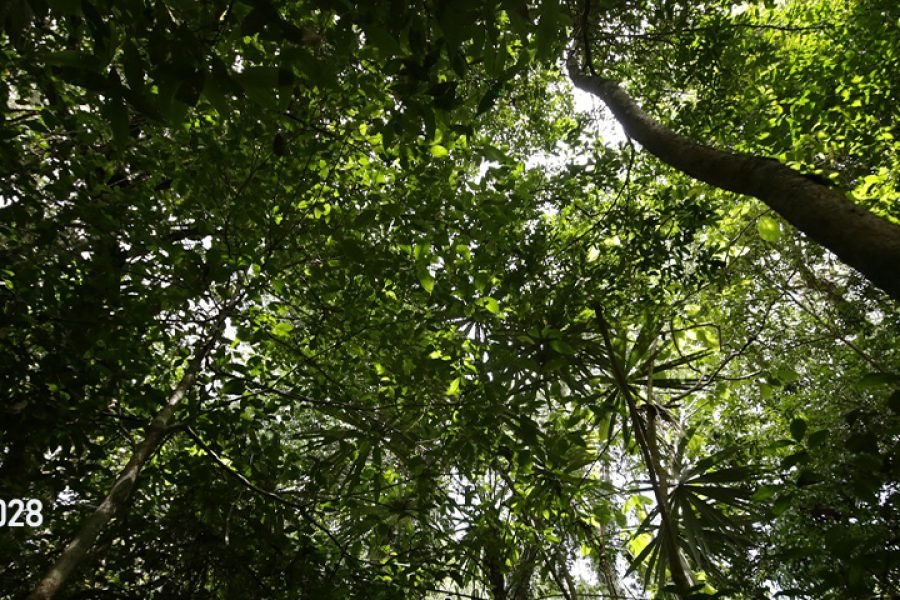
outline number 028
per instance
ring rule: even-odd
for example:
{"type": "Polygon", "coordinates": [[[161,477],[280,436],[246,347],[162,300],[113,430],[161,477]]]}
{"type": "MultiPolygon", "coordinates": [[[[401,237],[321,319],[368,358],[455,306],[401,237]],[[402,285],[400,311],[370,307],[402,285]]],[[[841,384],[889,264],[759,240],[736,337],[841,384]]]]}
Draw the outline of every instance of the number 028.
{"type": "Polygon", "coordinates": [[[0,527],[6,526],[11,527],[21,527],[25,526],[34,527],[40,526],[43,522],[42,508],[43,508],[41,501],[37,499],[29,499],[25,500],[16,498],[8,501],[0,499],[0,527]]]}

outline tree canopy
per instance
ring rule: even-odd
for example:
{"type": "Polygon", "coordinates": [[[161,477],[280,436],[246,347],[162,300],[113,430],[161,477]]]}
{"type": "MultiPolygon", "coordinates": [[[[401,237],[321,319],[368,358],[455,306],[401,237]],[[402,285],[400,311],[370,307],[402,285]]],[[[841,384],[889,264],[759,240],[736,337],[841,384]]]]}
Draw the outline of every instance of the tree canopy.
{"type": "Polygon", "coordinates": [[[9,0],[0,7],[0,511],[0,598],[477,598],[499,600],[610,598],[893,598],[900,594],[900,82],[900,6],[893,0],[377,0],[9,0]]]}

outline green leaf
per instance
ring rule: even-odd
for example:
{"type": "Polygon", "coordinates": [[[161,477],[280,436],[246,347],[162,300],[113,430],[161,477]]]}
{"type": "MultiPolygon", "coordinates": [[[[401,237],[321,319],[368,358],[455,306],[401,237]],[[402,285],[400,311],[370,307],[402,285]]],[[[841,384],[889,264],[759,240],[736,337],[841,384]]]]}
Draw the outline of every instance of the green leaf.
{"type": "Polygon", "coordinates": [[[888,373],[870,373],[865,375],[856,382],[855,385],[858,389],[871,389],[883,386],[891,386],[900,384],[900,375],[888,373]]]}
{"type": "Polygon", "coordinates": [[[777,516],[783,514],[792,504],[794,500],[793,494],[783,494],[776,499],[772,508],[773,514],[777,516]]]}
{"type": "Polygon", "coordinates": [[[744,466],[738,467],[729,467],[706,473],[691,479],[688,483],[692,485],[699,483],[723,483],[744,482],[749,480],[754,476],[755,472],[753,468],[744,466]]]}
{"type": "Polygon", "coordinates": [[[888,403],[889,408],[895,413],[900,414],[900,390],[894,390],[889,398],[888,403]]]}
{"type": "Polygon", "coordinates": [[[227,395],[240,395],[244,393],[245,385],[243,381],[239,379],[230,379],[224,383],[221,389],[222,394],[227,395]]]}
{"type": "Polygon", "coordinates": [[[786,470],[801,462],[807,462],[809,458],[809,454],[806,450],[802,450],[785,457],[781,462],[781,468],[786,470]]]}
{"type": "Polygon", "coordinates": [[[799,474],[795,484],[799,487],[804,487],[825,481],[823,477],[810,469],[802,469],[799,474]]]}
{"type": "Polygon", "coordinates": [[[279,73],[278,67],[256,66],[247,68],[242,72],[234,75],[234,79],[241,85],[247,96],[265,108],[277,108],[277,96],[279,73]]]}
{"type": "Polygon", "coordinates": [[[559,0],[543,0],[540,4],[540,17],[536,34],[536,40],[537,54],[539,59],[544,60],[550,57],[558,41],[557,31],[560,23],[561,9],[560,11],[559,0]]]}
{"type": "Polygon", "coordinates": [[[500,306],[496,299],[489,297],[485,297],[478,302],[489,312],[493,314],[498,314],[500,311],[500,306]]]}
{"type": "Polygon", "coordinates": [[[757,222],[757,227],[760,237],[764,240],[771,243],[777,242],[781,237],[782,234],[780,225],[778,221],[768,216],[762,216],[757,222]]]}
{"type": "Polygon", "coordinates": [[[128,86],[133,90],[138,91],[144,87],[144,65],[139,51],[133,42],[129,40],[124,45],[122,60],[123,69],[128,86]]]}
{"type": "Polygon", "coordinates": [[[435,280],[427,271],[423,270],[419,272],[419,281],[424,290],[430,294],[433,290],[435,285],[435,280]]]}
{"type": "Polygon", "coordinates": [[[497,82],[489,88],[483,95],[481,99],[480,99],[476,108],[476,114],[480,115],[487,112],[493,105],[496,100],[500,95],[503,86],[503,82],[497,82]]]}
{"type": "Polygon", "coordinates": [[[450,396],[454,396],[459,395],[460,392],[461,378],[458,377],[451,381],[446,391],[446,395],[450,396]]]}
{"type": "Polygon", "coordinates": [[[831,435],[831,431],[828,429],[821,429],[814,432],[808,436],[807,443],[810,448],[819,446],[831,435]]]}
{"type": "Polygon", "coordinates": [[[691,485],[687,487],[690,493],[698,494],[728,504],[739,505],[751,495],[747,490],[735,487],[700,485],[691,485]]]}
{"type": "Polygon", "coordinates": [[[430,147],[430,153],[434,156],[439,158],[444,157],[449,155],[449,151],[443,145],[435,144],[430,147]]]}
{"type": "Polygon", "coordinates": [[[792,420],[790,427],[790,431],[792,436],[797,442],[801,442],[804,437],[808,427],[807,423],[804,419],[800,418],[796,418],[792,420]]]}
{"type": "Polygon", "coordinates": [[[364,29],[366,44],[378,50],[379,54],[386,58],[394,57],[401,54],[401,48],[398,42],[391,33],[376,23],[364,25],[364,29]]]}
{"type": "Polygon", "coordinates": [[[765,502],[769,500],[774,497],[776,493],[778,488],[774,486],[762,485],[756,491],[752,496],[751,500],[755,502],[765,502]]]}
{"type": "Polygon", "coordinates": [[[293,325],[289,322],[285,321],[281,321],[272,326],[272,334],[277,337],[282,338],[287,338],[293,329],[293,325]]]}
{"type": "Polygon", "coordinates": [[[549,344],[552,349],[560,354],[566,355],[570,356],[575,354],[574,348],[569,344],[562,340],[550,340],[549,344]]]}
{"type": "Polygon", "coordinates": [[[129,117],[127,107],[124,101],[120,98],[111,97],[108,101],[104,108],[104,113],[109,123],[112,132],[115,145],[120,151],[128,144],[129,138],[129,117]]]}

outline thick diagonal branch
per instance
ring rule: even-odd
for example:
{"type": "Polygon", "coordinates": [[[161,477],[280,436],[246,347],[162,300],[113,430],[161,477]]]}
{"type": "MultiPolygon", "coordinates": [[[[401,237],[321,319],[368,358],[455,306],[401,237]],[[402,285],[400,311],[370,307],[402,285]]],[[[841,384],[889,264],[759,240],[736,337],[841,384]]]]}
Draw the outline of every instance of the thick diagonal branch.
{"type": "Polygon", "coordinates": [[[813,180],[775,160],[747,154],[727,152],[696,142],[676,133],[644,112],[625,90],[614,81],[582,71],[572,59],[569,64],[570,77],[577,87],[595,95],[605,103],[627,134],[660,160],[694,178],[722,189],[758,198],[800,231],[838,256],[843,262],[857,270],[896,300],[900,300],[900,226],[871,212],[848,199],[845,195],[813,180]]]}
{"type": "Polygon", "coordinates": [[[48,600],[55,597],[67,584],[94,544],[109,521],[123,513],[141,470],[162,444],[171,425],[176,409],[191,390],[203,364],[217,342],[224,323],[225,315],[224,310],[204,341],[200,344],[180,380],[170,395],[165,406],[156,414],[148,427],[144,438],[134,450],[128,462],[98,507],[82,523],[78,531],[59,557],[30,594],[29,600],[48,600]]]}

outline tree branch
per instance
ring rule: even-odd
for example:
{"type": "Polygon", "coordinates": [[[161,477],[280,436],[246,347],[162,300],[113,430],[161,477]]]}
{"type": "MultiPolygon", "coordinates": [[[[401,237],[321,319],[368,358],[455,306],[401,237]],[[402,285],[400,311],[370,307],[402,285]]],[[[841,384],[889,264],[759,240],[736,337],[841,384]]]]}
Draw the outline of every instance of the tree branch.
{"type": "MultiPolygon", "coordinates": [[[[574,52],[569,55],[568,65],[570,78],[577,87],[597,96],[605,103],[628,136],[638,142],[649,152],[668,165],[694,178],[719,188],[759,199],[810,238],[835,254],[845,263],[854,268],[896,300],[900,300],[900,226],[854,203],[843,194],[817,182],[773,159],[747,154],[724,151],[696,142],[676,133],[643,111],[630,95],[615,82],[593,73],[593,65],[579,66],[574,52]]],[[[583,19],[580,28],[585,40],[575,42],[583,47],[586,59],[590,60],[590,41],[586,35],[588,21],[583,19]]]]}

